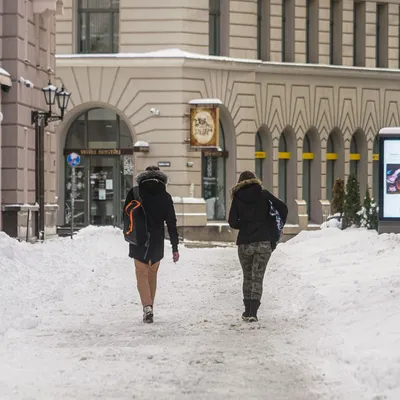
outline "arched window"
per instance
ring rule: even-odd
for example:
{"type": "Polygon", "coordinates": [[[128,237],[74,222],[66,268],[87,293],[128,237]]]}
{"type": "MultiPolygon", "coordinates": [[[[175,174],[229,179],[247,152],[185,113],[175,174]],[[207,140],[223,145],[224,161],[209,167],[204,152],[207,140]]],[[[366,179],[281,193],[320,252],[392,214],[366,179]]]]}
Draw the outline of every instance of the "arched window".
{"type": "MultiPolygon", "coordinates": [[[[74,223],[78,226],[85,226],[89,224],[98,225],[121,225],[121,211],[127,193],[132,186],[134,170],[133,161],[133,142],[131,132],[124,120],[111,109],[97,108],[86,111],[82,114],[72,123],[67,135],[64,152],[66,162],[69,154],[73,152],[80,154],[82,160],[76,170],[76,186],[74,216],[74,223]]],[[[65,190],[64,213],[66,225],[70,224],[72,215],[71,204],[72,170],[65,161],[65,190]]]]}
{"type": "Polygon", "coordinates": [[[203,177],[202,192],[204,200],[205,198],[207,215],[208,220],[217,220],[224,221],[226,218],[226,151],[225,136],[223,126],[220,120],[219,127],[219,150],[211,152],[204,151],[202,157],[202,173],[203,177]]]}
{"type": "Polygon", "coordinates": [[[307,133],[304,138],[303,145],[303,198],[307,204],[307,212],[310,220],[311,218],[311,174],[312,158],[309,157],[312,153],[311,145],[309,137],[307,133]]]}
{"type": "Polygon", "coordinates": [[[286,138],[285,133],[282,133],[279,140],[279,154],[278,177],[279,180],[278,183],[279,196],[283,202],[287,203],[287,191],[288,159],[289,161],[288,152],[288,147],[286,138]]]}
{"type": "Polygon", "coordinates": [[[120,0],[78,0],[78,53],[118,53],[119,49],[119,14],[120,0]]]}
{"type": "Polygon", "coordinates": [[[354,174],[358,180],[358,178],[359,167],[360,155],[358,149],[358,144],[355,135],[353,135],[351,140],[350,147],[350,174],[354,174]]]}
{"type": "Polygon", "coordinates": [[[372,195],[376,203],[378,204],[379,200],[379,141],[378,136],[376,136],[373,145],[373,191],[372,195]]]}
{"type": "MultiPolygon", "coordinates": [[[[263,181],[263,164],[264,160],[263,158],[259,158],[257,157],[255,161],[255,171],[258,178],[262,181],[263,181]]],[[[261,136],[260,132],[256,132],[256,139],[255,148],[256,152],[263,152],[263,145],[261,136]]]]}
{"type": "Polygon", "coordinates": [[[328,138],[327,146],[326,173],[326,186],[327,200],[332,201],[332,190],[334,185],[335,177],[335,165],[337,161],[337,155],[333,138],[331,133],[328,138]]]}

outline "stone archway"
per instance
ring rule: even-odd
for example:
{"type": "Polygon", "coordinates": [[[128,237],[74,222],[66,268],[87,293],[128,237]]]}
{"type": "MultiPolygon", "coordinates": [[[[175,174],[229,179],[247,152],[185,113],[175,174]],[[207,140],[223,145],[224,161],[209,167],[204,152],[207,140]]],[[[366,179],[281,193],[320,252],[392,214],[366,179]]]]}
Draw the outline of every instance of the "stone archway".
{"type": "Polygon", "coordinates": [[[76,225],[84,226],[92,223],[97,225],[120,224],[122,203],[127,191],[132,187],[135,161],[133,155],[134,133],[128,120],[112,107],[102,104],[95,103],[80,106],[70,112],[58,129],[59,164],[58,169],[58,202],[59,206],[58,225],[69,224],[72,216],[70,199],[71,183],[71,171],[66,162],[67,153],[73,151],[81,154],[81,163],[77,171],[78,184],[77,188],[79,199],[75,203],[76,207],[74,218],[76,225]],[[99,197],[102,209],[100,219],[94,216],[94,196],[99,197]],[[92,178],[103,170],[101,193],[98,186],[100,181],[92,178]],[[102,201],[103,195],[105,189],[106,199],[102,201]]]}

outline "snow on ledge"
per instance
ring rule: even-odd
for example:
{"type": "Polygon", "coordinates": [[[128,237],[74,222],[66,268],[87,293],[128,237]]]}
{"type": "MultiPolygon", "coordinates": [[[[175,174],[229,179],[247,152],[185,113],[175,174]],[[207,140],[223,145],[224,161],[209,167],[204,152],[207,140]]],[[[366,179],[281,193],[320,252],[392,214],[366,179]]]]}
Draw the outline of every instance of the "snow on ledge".
{"type": "Polygon", "coordinates": [[[156,51],[139,53],[121,53],[103,54],[99,53],[93,54],[62,54],[56,55],[56,59],[130,59],[147,59],[152,58],[157,59],[181,59],[204,60],[224,62],[249,64],[257,66],[278,66],[284,68],[304,68],[312,70],[324,70],[328,69],[332,71],[342,71],[370,73],[383,72],[400,74],[400,70],[392,68],[382,68],[362,67],[338,65],[303,63],[297,63],[270,61],[264,61],[256,59],[235,58],[223,56],[214,56],[189,52],[176,48],[169,48],[156,51]]]}
{"type": "Polygon", "coordinates": [[[205,204],[205,200],[203,198],[185,197],[173,197],[173,203],[178,204],[205,204]]]}
{"type": "Polygon", "coordinates": [[[188,102],[189,105],[212,105],[217,104],[221,105],[223,104],[221,100],[216,98],[206,98],[202,99],[194,99],[188,102]]]}

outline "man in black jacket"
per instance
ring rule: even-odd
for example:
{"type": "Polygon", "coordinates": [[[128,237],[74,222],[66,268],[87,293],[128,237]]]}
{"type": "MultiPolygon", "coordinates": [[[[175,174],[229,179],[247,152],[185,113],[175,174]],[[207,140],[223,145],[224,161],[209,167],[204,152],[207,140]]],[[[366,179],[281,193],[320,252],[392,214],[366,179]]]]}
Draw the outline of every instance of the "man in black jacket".
{"type": "Polygon", "coordinates": [[[257,315],[263,290],[263,280],[269,259],[279,240],[280,233],[277,226],[276,216],[271,211],[271,203],[279,214],[285,225],[288,212],[287,206],[268,191],[263,189],[261,183],[251,171],[245,171],[240,176],[238,184],[232,190],[232,203],[229,216],[229,225],[234,229],[239,229],[237,241],[239,258],[243,272],[243,300],[245,307],[245,311],[242,316],[243,320],[251,322],[258,321],[257,315]]]}
{"type": "MultiPolygon", "coordinates": [[[[172,247],[173,257],[173,261],[177,262],[179,258],[178,246],[179,242],[176,216],[173,203],[171,196],[166,190],[166,186],[168,182],[167,176],[156,166],[151,166],[137,176],[136,181],[139,187],[139,193],[143,208],[146,215],[147,225],[147,230],[150,235],[149,245],[137,245],[129,244],[129,257],[133,258],[135,263],[137,282],[139,292],[144,311],[143,321],[147,323],[153,323],[153,307],[157,283],[157,274],[160,263],[164,256],[165,222],[166,222],[172,247]]],[[[132,188],[128,194],[125,202],[124,209],[133,200],[137,200],[132,188]]],[[[139,243],[144,243],[146,240],[138,240],[139,243]]]]}

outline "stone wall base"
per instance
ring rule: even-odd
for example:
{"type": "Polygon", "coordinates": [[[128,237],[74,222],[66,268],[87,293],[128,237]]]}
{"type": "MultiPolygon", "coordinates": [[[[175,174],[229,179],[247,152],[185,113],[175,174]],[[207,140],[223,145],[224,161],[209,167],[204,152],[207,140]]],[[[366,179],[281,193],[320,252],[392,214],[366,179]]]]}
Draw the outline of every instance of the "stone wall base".
{"type": "MultiPolygon", "coordinates": [[[[21,240],[33,242],[37,240],[36,233],[36,221],[39,208],[37,205],[20,205],[16,204],[14,205],[2,205],[2,211],[3,231],[11,237],[21,240]]],[[[53,237],[57,235],[56,222],[57,213],[58,209],[58,205],[49,204],[45,206],[45,238],[53,237]]]]}

